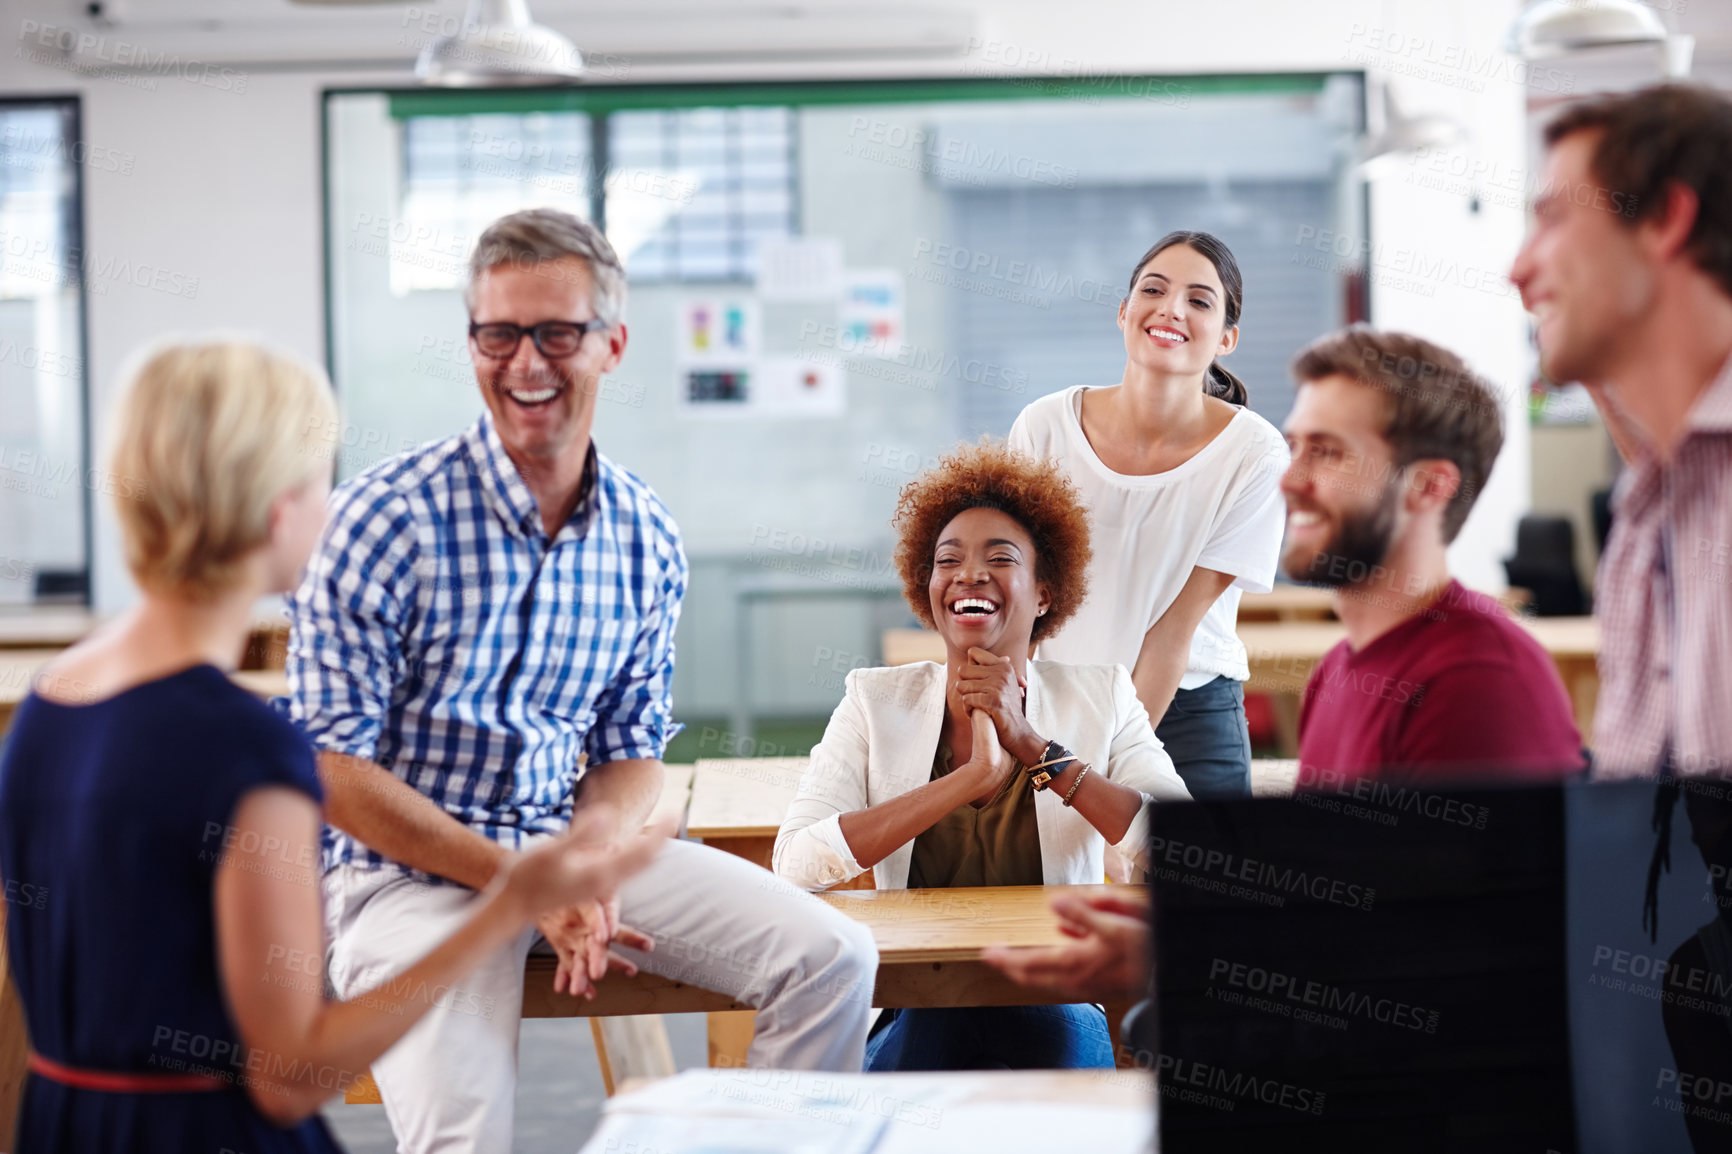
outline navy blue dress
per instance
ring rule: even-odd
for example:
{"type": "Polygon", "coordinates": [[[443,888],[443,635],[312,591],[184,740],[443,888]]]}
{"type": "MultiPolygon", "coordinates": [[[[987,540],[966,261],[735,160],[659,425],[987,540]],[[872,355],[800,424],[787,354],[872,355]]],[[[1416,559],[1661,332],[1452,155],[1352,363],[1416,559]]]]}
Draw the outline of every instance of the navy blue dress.
{"type": "MultiPolygon", "coordinates": [[[[18,708],[0,762],[0,876],[6,888],[7,942],[33,1048],[44,1058],[75,1068],[128,1074],[215,1073],[230,1085],[211,1091],[124,1093],[77,1089],[32,1073],[25,1086],[16,1150],[19,1154],[121,1152],[336,1152],[338,1147],[317,1115],[292,1129],[279,1128],[257,1111],[242,1088],[248,1061],[220,990],[213,904],[214,878],[227,828],[243,795],[262,786],[284,786],[321,800],[312,749],[294,727],[210,665],[199,665],[88,705],[64,705],[31,695],[18,708]]],[[[318,875],[317,862],[287,865],[318,875]]]]}

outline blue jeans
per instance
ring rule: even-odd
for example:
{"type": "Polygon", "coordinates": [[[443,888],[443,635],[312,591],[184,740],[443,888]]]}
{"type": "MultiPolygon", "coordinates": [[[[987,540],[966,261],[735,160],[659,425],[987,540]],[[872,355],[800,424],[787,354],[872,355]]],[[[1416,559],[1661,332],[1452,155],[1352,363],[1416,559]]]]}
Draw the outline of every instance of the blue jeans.
{"type": "Polygon", "coordinates": [[[1115,1055],[1104,1012],[1093,1004],[911,1009],[894,1010],[894,1019],[876,1029],[867,1042],[864,1069],[871,1072],[1014,1069],[1112,1069],[1115,1055]]]}
{"type": "Polygon", "coordinates": [[[1203,800],[1250,797],[1250,770],[1251,750],[1241,682],[1222,675],[1194,690],[1177,689],[1172,702],[1155,731],[1194,799],[1203,800]]]}

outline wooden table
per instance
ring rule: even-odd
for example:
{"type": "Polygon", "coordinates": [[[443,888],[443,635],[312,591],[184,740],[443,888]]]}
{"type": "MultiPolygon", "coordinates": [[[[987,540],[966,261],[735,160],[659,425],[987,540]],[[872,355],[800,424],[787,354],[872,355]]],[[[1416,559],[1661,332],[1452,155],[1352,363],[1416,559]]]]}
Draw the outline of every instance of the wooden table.
{"type": "MultiPolygon", "coordinates": [[[[28,694],[37,675],[46,664],[62,653],[63,649],[0,649],[0,736],[8,728],[12,714],[18,705],[28,694]]],[[[288,690],[286,674],[278,670],[239,670],[231,674],[232,681],[263,699],[286,694],[288,690]]],[[[59,696],[69,699],[81,697],[85,692],[79,685],[64,681],[59,696]]]]}
{"type": "MultiPolygon", "coordinates": [[[[1297,749],[1297,702],[1309,677],[1324,655],[1347,636],[1344,624],[1334,622],[1248,623],[1238,626],[1238,635],[1246,647],[1251,677],[1246,689],[1274,694],[1277,704],[1277,721],[1287,753],[1297,749]]],[[[1590,736],[1598,691],[1597,658],[1600,642],[1599,622],[1594,617],[1514,618],[1551,656],[1572,702],[1576,723],[1585,741],[1590,736]]]]}
{"type": "Polygon", "coordinates": [[[808,763],[807,757],[768,758],[700,759],[693,768],[692,799],[687,815],[687,835],[769,869],[774,840],[808,763]]]}
{"type": "MultiPolygon", "coordinates": [[[[1326,588],[1282,583],[1276,585],[1268,594],[1242,593],[1237,616],[1238,623],[1288,621],[1324,621],[1337,619],[1332,592],[1326,588]]],[[[1510,612],[1519,613],[1531,602],[1531,592],[1521,588],[1512,587],[1493,594],[1510,612]]]]}
{"type": "Polygon", "coordinates": [[[91,632],[101,620],[89,609],[80,607],[32,607],[0,611],[0,650],[52,648],[65,648],[75,643],[91,632]]]}
{"type": "Polygon", "coordinates": [[[652,811],[649,824],[654,824],[666,818],[673,818],[676,823],[675,836],[680,836],[684,831],[686,815],[690,802],[694,771],[694,767],[687,765],[665,765],[664,770],[664,781],[661,795],[652,811]]]}
{"type": "Polygon", "coordinates": [[[1332,593],[1327,589],[1311,586],[1279,584],[1267,594],[1245,593],[1241,596],[1237,618],[1239,622],[1260,621],[1327,620],[1335,618],[1332,593]]]}
{"type": "Polygon", "coordinates": [[[1145,896],[1146,886],[1100,885],[980,887],[958,889],[830,891],[817,896],[871,930],[881,957],[872,1005],[893,1008],[1053,1004],[1066,1000],[1042,990],[1020,986],[979,960],[989,945],[1032,946],[1058,945],[1069,941],[1059,929],[1049,903],[1060,894],[1106,893],[1132,897],[1145,896]]]}
{"type": "MultiPolygon", "coordinates": [[[[86,607],[28,606],[16,610],[0,609],[0,652],[11,650],[60,650],[77,643],[95,631],[105,620],[86,607]]],[[[257,612],[251,622],[247,644],[240,663],[242,669],[281,669],[285,661],[289,630],[287,619],[281,613],[257,612]]]]}

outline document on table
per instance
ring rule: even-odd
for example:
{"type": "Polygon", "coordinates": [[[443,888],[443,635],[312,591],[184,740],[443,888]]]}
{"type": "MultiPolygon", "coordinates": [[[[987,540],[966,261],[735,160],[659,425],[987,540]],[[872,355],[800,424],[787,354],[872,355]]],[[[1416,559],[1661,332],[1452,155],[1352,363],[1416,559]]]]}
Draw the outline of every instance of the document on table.
{"type": "Polygon", "coordinates": [[[583,1154],[809,1154],[950,1154],[959,1149],[990,1149],[999,1154],[1072,1148],[1079,1133],[1087,1133],[1091,1154],[1142,1154],[1151,1148],[1155,1119],[1153,1086],[1144,1075],[1107,1072],[1071,1073],[1063,1091],[1055,1094],[1041,1074],[994,1072],[924,1075],[839,1075],[776,1070],[692,1070],[613,1098],[583,1154]],[[1078,1087],[1099,1092],[1075,1094],[1078,1087]]]}
{"type": "Polygon", "coordinates": [[[856,1098],[838,1078],[819,1074],[774,1070],[705,1071],[692,1070],[619,1096],[608,1103],[601,1122],[584,1151],[593,1154],[641,1151],[670,1154],[865,1154],[873,1152],[887,1120],[876,1111],[869,1092],[856,1098]]]}

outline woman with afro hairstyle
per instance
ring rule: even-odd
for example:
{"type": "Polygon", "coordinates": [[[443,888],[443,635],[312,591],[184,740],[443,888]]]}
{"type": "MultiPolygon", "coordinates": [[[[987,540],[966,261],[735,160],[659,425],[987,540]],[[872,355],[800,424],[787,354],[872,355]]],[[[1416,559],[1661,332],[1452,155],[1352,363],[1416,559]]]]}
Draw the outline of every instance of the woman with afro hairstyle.
{"type": "MultiPolygon", "coordinates": [[[[1103,879],[1105,848],[1111,844],[1139,868],[1147,867],[1147,802],[1189,798],[1124,668],[1031,660],[1031,647],[1063,624],[1083,601],[1091,550],[1087,515],[1070,481],[1000,443],[960,448],[902,490],[894,522],[899,534],[895,560],[914,614],[944,638],[946,661],[853,671],[777,837],[772,864],[778,874],[810,890],[827,889],[872,868],[878,889],[1096,883],[1103,879]]],[[[1096,1005],[888,1010],[874,1026],[865,1061],[868,1070],[1112,1067],[1113,1049],[1104,1014],[1096,1005]]]]}

